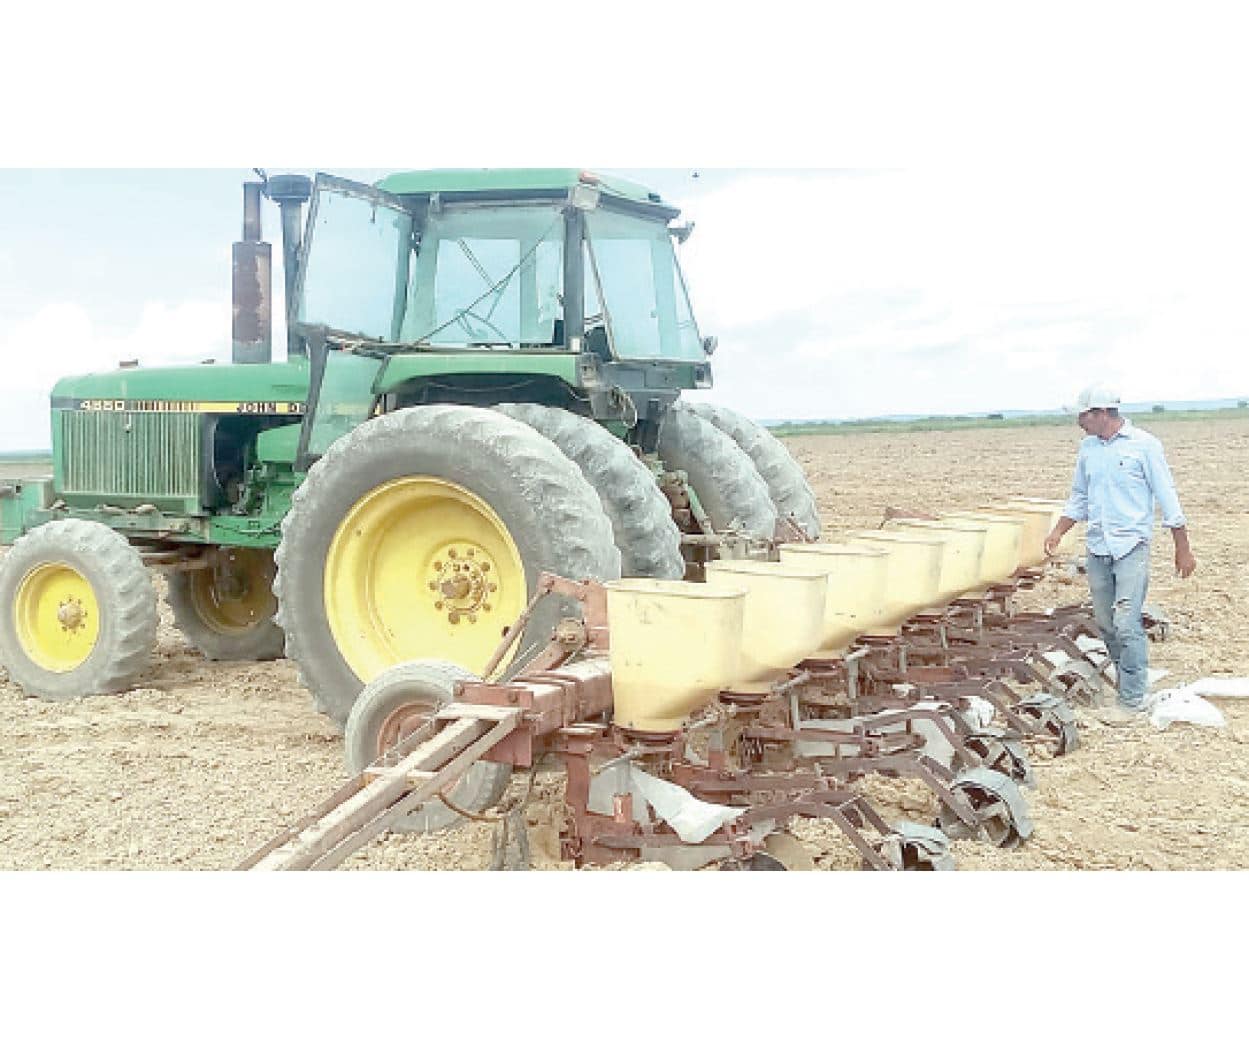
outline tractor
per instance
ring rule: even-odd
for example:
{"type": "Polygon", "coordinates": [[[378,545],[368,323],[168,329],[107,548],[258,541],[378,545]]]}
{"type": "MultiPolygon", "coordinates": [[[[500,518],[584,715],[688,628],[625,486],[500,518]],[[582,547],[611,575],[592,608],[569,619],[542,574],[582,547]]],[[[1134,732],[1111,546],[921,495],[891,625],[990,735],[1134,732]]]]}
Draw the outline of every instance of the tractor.
{"type": "Polygon", "coordinates": [[[573,170],[445,170],[396,173],[371,186],[330,176],[264,175],[244,185],[243,238],[234,245],[232,363],[150,368],[135,366],[60,379],[51,397],[52,477],[0,484],[0,543],[11,546],[0,562],[0,662],[28,694],[58,700],[130,689],[149,665],[157,629],[157,571],[179,630],[210,660],[245,661],[290,658],[318,708],[342,726],[365,685],[404,662],[440,659],[462,676],[482,676],[502,638],[527,619],[497,674],[521,670],[577,603],[549,596],[527,611],[543,573],[602,581],[621,577],[694,578],[713,557],[774,554],[778,542],[818,540],[821,524],[808,483],[788,451],[764,429],[723,407],[687,401],[686,394],[709,388],[715,339],[700,335],[675,248],[693,230],[661,196],[625,179],[573,170]],[[286,359],[273,361],[272,248],[260,230],[266,198],[281,210],[286,359]]]}

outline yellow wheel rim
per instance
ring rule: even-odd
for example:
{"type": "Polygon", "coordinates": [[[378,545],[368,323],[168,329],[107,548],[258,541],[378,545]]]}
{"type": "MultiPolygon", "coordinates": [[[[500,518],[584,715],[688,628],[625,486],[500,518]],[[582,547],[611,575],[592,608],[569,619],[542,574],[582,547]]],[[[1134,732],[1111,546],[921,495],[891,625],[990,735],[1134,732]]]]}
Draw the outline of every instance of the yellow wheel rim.
{"type": "Polygon", "coordinates": [[[498,515],[481,499],[458,485],[431,477],[409,477],[380,486],[358,501],[337,530],[326,558],[324,593],[328,623],[340,653],[364,683],[397,664],[426,657],[449,660],[479,675],[499,645],[504,629],[524,611],[528,597],[524,568],[516,544],[498,515]]]}
{"type": "Polygon", "coordinates": [[[24,577],[18,589],[13,606],[19,642],[26,655],[41,668],[49,672],[64,673],[72,671],[83,664],[91,654],[99,637],[99,607],[95,593],[89,581],[75,569],[63,563],[46,563],[35,568],[24,577]]]}
{"type": "Polygon", "coordinates": [[[249,630],[273,617],[277,606],[272,590],[274,571],[272,554],[266,551],[247,549],[222,550],[216,567],[190,572],[189,584],[191,601],[198,616],[208,628],[225,635],[234,635],[249,630]]]}

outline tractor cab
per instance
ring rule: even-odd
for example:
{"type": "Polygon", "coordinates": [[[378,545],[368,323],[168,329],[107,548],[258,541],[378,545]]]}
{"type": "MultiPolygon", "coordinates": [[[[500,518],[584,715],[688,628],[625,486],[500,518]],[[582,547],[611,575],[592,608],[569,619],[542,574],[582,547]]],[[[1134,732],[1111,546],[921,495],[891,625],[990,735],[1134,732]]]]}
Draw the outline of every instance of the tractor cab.
{"type": "Polygon", "coordinates": [[[701,364],[706,357],[672,242],[687,231],[669,227],[680,213],[640,186],[576,171],[441,171],[393,175],[373,188],[322,175],[315,181],[294,312],[300,324],[321,325],[341,336],[408,350],[584,350],[589,339],[604,359],[701,364]]]}
{"type": "Polygon", "coordinates": [[[400,378],[415,364],[428,373],[433,355],[446,359],[438,372],[455,380],[455,393],[476,392],[487,405],[495,384],[515,395],[515,375],[530,373],[544,355],[557,365],[558,379],[533,382],[537,401],[583,410],[596,419],[652,428],[682,390],[711,386],[709,356],[715,341],[701,338],[675,251],[690,229],[673,225],[680,212],[640,185],[574,170],[452,171],[398,173],[371,187],[322,174],[315,180],[291,298],[292,354],[308,354],[312,364],[311,389],[299,455],[304,464],[316,459],[334,439],[366,417],[357,413],[392,390],[425,395],[391,404],[431,403],[429,382],[400,378]],[[477,366],[476,383],[463,366],[477,366]],[[360,396],[366,382],[376,394],[360,396]],[[329,409],[323,395],[336,397],[329,409]]]}

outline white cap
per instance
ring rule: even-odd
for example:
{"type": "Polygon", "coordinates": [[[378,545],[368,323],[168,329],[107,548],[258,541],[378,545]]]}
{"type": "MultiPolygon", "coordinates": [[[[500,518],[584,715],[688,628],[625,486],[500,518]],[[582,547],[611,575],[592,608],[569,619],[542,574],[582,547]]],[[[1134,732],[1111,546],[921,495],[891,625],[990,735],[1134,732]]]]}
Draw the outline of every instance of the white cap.
{"type": "Polygon", "coordinates": [[[1081,391],[1075,405],[1071,410],[1081,415],[1090,410],[1100,408],[1118,408],[1122,402],[1119,393],[1104,384],[1094,384],[1081,391]]]}

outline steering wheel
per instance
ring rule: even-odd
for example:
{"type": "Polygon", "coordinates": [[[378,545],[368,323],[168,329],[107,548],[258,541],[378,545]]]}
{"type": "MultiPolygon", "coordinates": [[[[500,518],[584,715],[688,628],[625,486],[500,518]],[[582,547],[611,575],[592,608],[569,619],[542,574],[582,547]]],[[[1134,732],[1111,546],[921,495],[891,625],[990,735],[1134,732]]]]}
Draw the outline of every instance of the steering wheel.
{"type": "Polygon", "coordinates": [[[478,336],[476,330],[471,328],[467,319],[470,317],[484,327],[498,336],[497,342],[511,344],[512,338],[508,336],[492,322],[482,317],[470,309],[462,312],[457,316],[457,321],[471,338],[478,336]]]}

